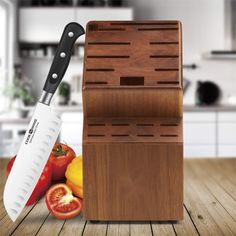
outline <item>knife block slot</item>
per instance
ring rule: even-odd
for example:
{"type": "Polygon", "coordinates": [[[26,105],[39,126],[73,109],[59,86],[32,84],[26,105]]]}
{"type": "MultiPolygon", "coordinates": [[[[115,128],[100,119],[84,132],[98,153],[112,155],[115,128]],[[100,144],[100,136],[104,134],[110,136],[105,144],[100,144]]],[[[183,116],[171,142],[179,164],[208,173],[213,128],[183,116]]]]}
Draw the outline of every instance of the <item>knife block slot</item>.
{"type": "Polygon", "coordinates": [[[160,126],[178,126],[178,124],[160,124],[160,126]]]}
{"type": "Polygon", "coordinates": [[[86,34],[83,81],[83,110],[84,114],[83,131],[83,166],[84,198],[84,216],[86,220],[125,221],[179,220],[183,219],[183,154],[182,99],[183,95],[182,84],[182,57],[181,24],[176,21],[93,21],[88,23],[86,34]]]}
{"type": "Polygon", "coordinates": [[[127,55],[88,55],[87,58],[94,58],[98,59],[103,58],[108,58],[113,59],[114,58],[123,59],[131,57],[127,55]]]}
{"type": "Polygon", "coordinates": [[[166,22],[162,21],[164,22],[159,21],[157,22],[133,22],[129,21],[131,22],[111,22],[110,25],[126,26],[128,25],[129,26],[148,26],[152,25],[153,27],[153,25],[166,26],[166,25],[171,26],[178,26],[178,23],[176,22],[168,22],[164,21],[166,22]]]}
{"type": "Polygon", "coordinates": [[[105,126],[105,124],[88,124],[88,126],[105,126]]]}
{"type": "Polygon", "coordinates": [[[103,81],[86,81],[85,84],[90,85],[103,85],[108,83],[104,81],[103,81]]]}
{"type": "Polygon", "coordinates": [[[135,86],[145,85],[144,84],[144,77],[135,77],[129,76],[131,77],[120,77],[120,85],[135,86]]]}
{"type": "Polygon", "coordinates": [[[181,118],[170,118],[172,119],[164,118],[124,118],[88,118],[84,124],[84,140],[89,143],[95,141],[93,138],[96,137],[100,137],[100,139],[96,139],[96,142],[110,142],[117,141],[117,138],[121,138],[118,141],[121,142],[140,142],[146,138],[153,137],[153,142],[179,142],[182,138],[182,127],[181,118]],[[125,137],[125,139],[122,138],[125,137]]]}
{"type": "Polygon", "coordinates": [[[88,45],[113,45],[111,46],[116,45],[129,45],[132,43],[128,42],[88,42],[88,45]]]}
{"type": "Polygon", "coordinates": [[[136,124],[136,126],[153,126],[155,124],[136,124]]]}
{"type": "Polygon", "coordinates": [[[129,124],[124,124],[120,123],[122,124],[116,123],[118,124],[112,124],[112,126],[129,126],[129,124]]]}
{"type": "Polygon", "coordinates": [[[98,134],[89,134],[86,136],[91,137],[104,137],[106,135],[98,134]]]}
{"type": "Polygon", "coordinates": [[[158,28],[160,27],[156,28],[158,27],[154,28],[138,28],[138,31],[158,31],[162,30],[160,31],[166,30],[170,31],[171,30],[178,30],[178,28],[177,27],[169,28],[171,27],[165,28],[160,28],[162,27],[158,28]]]}
{"type": "Polygon", "coordinates": [[[179,81],[157,81],[158,84],[164,84],[168,85],[173,84],[174,85],[175,84],[179,84],[179,81]]]}
{"type": "Polygon", "coordinates": [[[115,70],[111,68],[94,68],[88,69],[87,67],[86,71],[100,72],[113,71],[115,70]]]}

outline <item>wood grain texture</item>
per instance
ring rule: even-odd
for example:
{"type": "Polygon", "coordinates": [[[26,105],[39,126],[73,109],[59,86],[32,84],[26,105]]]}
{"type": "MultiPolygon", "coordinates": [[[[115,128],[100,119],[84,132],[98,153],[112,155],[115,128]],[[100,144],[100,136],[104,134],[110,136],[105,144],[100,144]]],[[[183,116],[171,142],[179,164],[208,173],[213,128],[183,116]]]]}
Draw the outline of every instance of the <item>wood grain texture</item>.
{"type": "MultiPolygon", "coordinates": [[[[212,195],[208,188],[207,188],[205,183],[207,183],[211,177],[206,178],[201,170],[201,166],[197,173],[201,173],[200,177],[196,178],[195,169],[197,167],[195,164],[194,168],[189,168],[190,172],[188,177],[193,178],[192,181],[194,184],[192,185],[201,200],[209,213],[212,217],[216,223],[218,227],[222,230],[222,235],[235,235],[236,233],[236,223],[232,217],[226,212],[224,208],[217,199],[214,195],[212,195]],[[206,179],[203,183],[199,178],[206,179]]],[[[215,185],[211,185],[212,188],[215,185]]]]}
{"type": "Polygon", "coordinates": [[[181,220],[183,217],[183,156],[182,144],[165,144],[161,145],[149,143],[142,144],[136,143],[126,143],[100,144],[84,144],[83,149],[83,158],[84,174],[84,210],[85,218],[89,220],[181,220]]]}
{"type": "Polygon", "coordinates": [[[167,144],[176,143],[183,144],[183,137],[182,130],[183,130],[181,118],[88,118],[84,120],[83,139],[84,143],[107,143],[109,146],[109,143],[140,143],[144,145],[146,143],[167,144]]]}
{"type": "Polygon", "coordinates": [[[145,223],[141,222],[132,222],[130,225],[130,231],[131,235],[144,236],[151,236],[152,234],[152,230],[150,224],[147,224],[144,222],[145,223]]]}
{"type": "MultiPolygon", "coordinates": [[[[232,235],[235,226],[229,223],[236,219],[233,213],[235,210],[235,195],[232,194],[236,187],[235,181],[236,177],[236,159],[208,159],[198,160],[190,159],[185,161],[185,200],[184,220],[176,222],[128,222],[115,222],[95,223],[86,222],[82,215],[67,221],[62,221],[54,219],[50,221],[52,229],[57,229],[58,235],[98,235],[107,236],[128,235],[132,236],[143,235],[165,235],[232,235]],[[218,216],[218,210],[222,216],[221,220],[218,216]],[[212,199],[217,205],[211,203],[212,199]],[[232,219],[228,221],[231,216],[232,219]]],[[[52,232],[48,226],[48,221],[49,217],[37,209],[41,208],[44,209],[43,200],[38,203],[39,207],[34,206],[25,208],[17,221],[14,224],[6,215],[0,222],[0,236],[6,236],[10,235],[14,232],[15,235],[28,235],[35,235],[40,234],[43,230],[45,235],[52,235],[53,230],[52,232]],[[46,228],[44,225],[46,222],[46,228]]],[[[7,160],[0,160],[0,178],[2,181],[7,160]]],[[[0,189],[4,188],[4,180],[0,184],[0,189]]]]}
{"type": "Polygon", "coordinates": [[[80,214],[80,215],[72,219],[68,220],[66,220],[60,232],[60,236],[77,235],[82,235],[86,225],[86,222],[83,217],[83,214],[80,214]]]}
{"type": "Polygon", "coordinates": [[[145,117],[152,116],[163,116],[182,117],[182,45],[181,24],[177,20],[171,23],[158,21],[129,21],[125,22],[111,21],[92,21],[87,24],[86,34],[84,67],[83,80],[83,103],[85,116],[119,116],[124,117],[141,116],[145,117]]]}
{"type": "Polygon", "coordinates": [[[130,222],[109,222],[107,230],[107,236],[112,236],[114,235],[119,236],[129,236],[130,234],[130,222]]]}
{"type": "Polygon", "coordinates": [[[151,88],[146,90],[139,88],[135,89],[123,88],[121,93],[119,89],[110,89],[105,91],[101,89],[94,89],[87,89],[83,91],[83,109],[85,117],[153,117],[182,117],[183,112],[182,101],[182,89],[173,89],[171,90],[166,88],[156,89],[151,88]]]}
{"type": "Polygon", "coordinates": [[[183,106],[182,71],[182,45],[181,24],[177,21],[92,21],[87,24],[85,46],[85,52],[83,82],[83,104],[84,118],[83,141],[84,209],[85,219],[90,220],[112,220],[116,221],[123,220],[129,221],[144,220],[179,220],[183,218],[183,146],[182,123],[183,106]]]}
{"type": "Polygon", "coordinates": [[[24,220],[24,224],[20,224],[17,229],[17,231],[14,231],[12,235],[22,235],[29,236],[34,235],[39,231],[41,227],[44,223],[49,214],[49,212],[45,203],[45,199],[43,198],[42,198],[35,207],[34,210],[35,211],[30,211],[28,217],[24,220]]]}

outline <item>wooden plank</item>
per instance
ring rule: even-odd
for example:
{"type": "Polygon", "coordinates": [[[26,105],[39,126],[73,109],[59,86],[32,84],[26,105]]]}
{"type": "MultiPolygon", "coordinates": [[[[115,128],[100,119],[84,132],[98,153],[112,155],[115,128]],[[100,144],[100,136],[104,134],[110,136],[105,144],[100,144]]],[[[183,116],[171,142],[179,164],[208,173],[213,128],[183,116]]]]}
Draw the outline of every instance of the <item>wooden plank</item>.
{"type": "Polygon", "coordinates": [[[150,222],[134,222],[130,223],[130,235],[133,236],[147,236],[152,235],[152,230],[150,222]]]}
{"type": "Polygon", "coordinates": [[[7,213],[0,221],[0,226],[1,224],[0,231],[0,235],[5,235],[3,236],[9,235],[13,232],[24,219],[31,211],[35,206],[34,204],[33,206],[29,206],[24,208],[20,215],[15,222],[11,222],[13,221],[8,217],[7,213]]]}
{"type": "Polygon", "coordinates": [[[60,233],[59,234],[60,236],[77,235],[82,235],[82,234],[84,230],[86,225],[86,221],[83,218],[83,214],[80,214],[80,215],[72,219],[68,220],[65,221],[65,223],[62,228],[60,233]]]}
{"type": "Polygon", "coordinates": [[[198,194],[192,186],[194,184],[195,184],[192,179],[191,176],[189,169],[185,161],[185,189],[184,193],[185,193],[184,201],[190,215],[190,216],[194,223],[197,228],[200,235],[222,235],[223,233],[212,217],[209,213],[206,207],[203,203],[201,199],[199,198],[198,194]]]}
{"type": "Polygon", "coordinates": [[[46,219],[42,226],[38,232],[37,235],[40,236],[50,235],[51,236],[55,236],[59,235],[60,232],[62,228],[64,223],[65,223],[65,220],[59,220],[54,217],[50,214],[46,219]]]}
{"type": "Polygon", "coordinates": [[[0,181],[0,201],[3,197],[3,193],[5,184],[7,177],[6,167],[8,163],[8,161],[11,159],[9,159],[3,158],[5,159],[1,159],[0,162],[0,172],[1,176],[0,181]]]}
{"type": "Polygon", "coordinates": [[[175,232],[173,226],[170,222],[153,222],[151,223],[152,231],[154,236],[160,236],[158,235],[165,236],[169,236],[173,235],[174,236],[175,234],[175,232]]]}
{"type": "Polygon", "coordinates": [[[25,207],[20,215],[15,222],[11,222],[13,221],[8,216],[3,203],[3,193],[6,180],[6,167],[10,159],[9,158],[5,158],[0,160],[0,200],[0,226],[1,224],[0,231],[0,235],[5,235],[3,236],[10,235],[15,230],[22,221],[31,211],[35,206],[36,204],[34,205],[25,207]]]}
{"type": "Polygon", "coordinates": [[[5,159],[5,158],[0,160],[0,175],[1,173],[0,182],[0,220],[4,218],[4,216],[6,216],[7,212],[6,214],[5,208],[3,202],[3,193],[5,184],[7,177],[6,167],[8,162],[11,159],[5,159]]]}
{"type": "Polygon", "coordinates": [[[49,212],[46,205],[45,200],[43,197],[36,205],[34,208],[27,216],[19,225],[12,235],[17,235],[15,236],[22,235],[35,235],[39,230],[48,216],[49,214],[49,212]]]}
{"type": "MultiPolygon", "coordinates": [[[[225,178],[223,171],[218,170],[215,166],[213,161],[211,164],[207,161],[202,160],[202,162],[194,162],[191,166],[195,168],[195,171],[199,173],[202,177],[206,179],[204,183],[207,187],[209,190],[227,211],[232,217],[236,222],[236,187],[236,186],[231,183],[227,178],[225,178]],[[207,170],[208,171],[203,171],[202,168],[203,164],[207,170]]],[[[236,178],[236,172],[234,175],[235,175],[236,178]]]]}
{"type": "Polygon", "coordinates": [[[108,223],[107,236],[129,236],[130,234],[130,223],[128,222],[110,222],[108,223]]]}
{"type": "Polygon", "coordinates": [[[84,236],[93,236],[91,235],[98,236],[102,236],[106,235],[108,223],[106,222],[93,223],[89,221],[88,221],[85,228],[83,235],[84,236]]]}
{"type": "Polygon", "coordinates": [[[217,174],[213,175],[213,178],[220,184],[222,188],[224,188],[227,193],[235,200],[236,200],[236,167],[234,164],[235,162],[231,159],[232,160],[227,160],[227,162],[218,161],[218,160],[213,163],[210,163],[207,159],[207,165],[208,165],[211,172],[217,170],[217,174]]]}
{"type": "MultiPolygon", "coordinates": [[[[174,224],[173,225],[174,229],[177,235],[185,236],[192,235],[190,236],[198,235],[200,235],[199,234],[194,225],[190,217],[188,212],[187,211],[185,207],[184,209],[184,220],[178,222],[174,224]]],[[[162,235],[161,233],[160,235],[162,235]]]]}
{"type": "Polygon", "coordinates": [[[1,220],[5,217],[7,213],[4,206],[3,201],[1,198],[0,203],[0,220],[1,220]]]}
{"type": "Polygon", "coordinates": [[[207,187],[207,183],[211,177],[209,177],[208,169],[207,168],[203,161],[202,165],[201,165],[197,167],[197,163],[188,166],[188,173],[189,183],[191,183],[193,188],[197,194],[211,216],[216,223],[218,227],[222,231],[223,235],[235,235],[236,233],[236,225],[234,220],[222,206],[216,197],[211,193],[207,187]],[[202,175],[207,172],[207,175],[202,175]]]}
{"type": "MultiPolygon", "coordinates": [[[[236,157],[235,159],[231,158],[225,158],[227,159],[219,158],[221,159],[217,159],[212,162],[212,165],[219,170],[222,175],[223,175],[235,185],[236,185],[236,157]]],[[[208,165],[210,164],[208,160],[207,161],[208,165]]]]}

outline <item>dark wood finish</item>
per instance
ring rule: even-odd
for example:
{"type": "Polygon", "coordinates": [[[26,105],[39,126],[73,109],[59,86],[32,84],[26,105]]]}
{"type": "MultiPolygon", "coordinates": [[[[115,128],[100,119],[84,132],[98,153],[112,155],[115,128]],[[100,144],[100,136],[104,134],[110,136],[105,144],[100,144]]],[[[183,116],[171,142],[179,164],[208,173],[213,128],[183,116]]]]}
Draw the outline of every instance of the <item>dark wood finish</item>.
{"type": "Polygon", "coordinates": [[[183,192],[182,188],[183,182],[183,172],[182,145],[175,144],[163,144],[158,145],[146,142],[144,143],[122,143],[118,142],[110,143],[102,143],[84,144],[83,151],[85,157],[83,161],[84,169],[90,170],[84,176],[84,208],[85,218],[89,220],[177,220],[183,219],[183,192]]]}
{"type": "Polygon", "coordinates": [[[83,109],[85,116],[92,117],[104,117],[104,113],[108,117],[150,117],[154,116],[169,117],[181,117],[183,113],[182,100],[182,89],[151,89],[145,90],[140,88],[135,90],[126,88],[123,88],[121,93],[121,89],[87,89],[83,91],[83,109]]]}
{"type": "Polygon", "coordinates": [[[182,99],[182,60],[181,27],[180,23],[176,21],[150,21],[136,22],[94,21],[88,23],[86,35],[83,86],[83,97],[84,119],[83,140],[84,210],[85,218],[89,220],[119,220],[123,221],[146,220],[181,220],[183,216],[183,170],[182,99]]]}
{"type": "MultiPolygon", "coordinates": [[[[146,235],[144,236],[159,235],[165,236],[174,235],[214,235],[218,236],[227,235],[236,235],[236,193],[236,158],[224,159],[219,158],[215,159],[193,159],[185,160],[184,171],[185,187],[184,206],[184,220],[176,222],[136,222],[104,222],[96,223],[86,222],[82,214],[70,220],[63,221],[56,219],[44,212],[45,206],[44,198],[32,207],[26,207],[17,221],[14,224],[6,214],[3,203],[0,197],[0,235],[6,236],[11,235],[14,231],[14,235],[71,235],[83,235],[110,236],[125,235],[129,236],[146,235]]],[[[0,159],[0,190],[3,190],[5,182],[5,169],[8,160],[0,159]]]]}
{"type": "Polygon", "coordinates": [[[86,34],[83,87],[83,95],[85,116],[122,116],[120,117],[141,116],[145,117],[152,116],[158,116],[177,117],[182,116],[182,52],[181,27],[180,22],[176,21],[167,22],[163,21],[128,22],[96,21],[88,22],[86,34]],[[156,88],[164,88],[159,90],[156,88]]]}
{"type": "Polygon", "coordinates": [[[84,126],[83,139],[85,144],[102,143],[137,143],[141,145],[145,145],[147,143],[157,143],[170,144],[175,143],[182,144],[182,118],[89,118],[84,120],[84,126]]]}

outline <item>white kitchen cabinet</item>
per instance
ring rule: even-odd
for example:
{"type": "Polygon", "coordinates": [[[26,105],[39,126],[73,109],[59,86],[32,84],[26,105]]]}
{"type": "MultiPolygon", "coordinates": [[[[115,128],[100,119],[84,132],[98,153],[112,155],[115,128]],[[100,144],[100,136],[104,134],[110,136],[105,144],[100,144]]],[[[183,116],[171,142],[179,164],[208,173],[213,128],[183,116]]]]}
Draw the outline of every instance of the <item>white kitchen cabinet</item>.
{"type": "Polygon", "coordinates": [[[185,112],[183,117],[184,127],[183,125],[184,141],[184,157],[212,157],[216,156],[216,112],[185,112]]]}
{"type": "Polygon", "coordinates": [[[184,157],[210,157],[214,156],[219,157],[236,157],[236,112],[230,110],[226,112],[224,111],[216,111],[210,112],[185,112],[184,115],[184,157]]]}
{"type": "Polygon", "coordinates": [[[76,153],[78,155],[82,153],[82,139],[83,119],[83,113],[81,112],[66,112],[61,115],[62,123],[60,135],[60,141],[61,141],[68,144],[70,146],[71,146],[76,153]]]}
{"type": "Polygon", "coordinates": [[[28,124],[29,123],[20,123],[14,122],[16,123],[8,123],[2,124],[0,123],[2,135],[0,142],[0,156],[3,157],[10,157],[16,155],[16,154],[18,151],[21,143],[24,136],[24,132],[27,130],[28,124]]]}
{"type": "MultiPolygon", "coordinates": [[[[29,7],[27,8],[20,8],[19,19],[19,36],[20,42],[37,43],[54,43],[59,41],[64,26],[70,22],[74,21],[79,23],[85,28],[87,23],[92,20],[133,20],[133,8],[82,8],[74,7],[62,8],[58,7],[50,8],[29,7]]],[[[78,39],[78,42],[84,42],[84,35],[78,39]]]]}
{"type": "Polygon", "coordinates": [[[236,112],[220,112],[218,115],[218,148],[217,153],[218,151],[218,156],[223,157],[236,157],[236,112]]]}
{"type": "Polygon", "coordinates": [[[206,158],[211,157],[216,157],[216,150],[215,145],[201,145],[199,144],[195,145],[191,145],[185,144],[184,147],[184,157],[193,157],[191,158],[200,157],[206,158]]]}
{"type": "Polygon", "coordinates": [[[215,123],[193,123],[195,122],[191,123],[192,122],[188,123],[185,123],[184,126],[183,131],[184,129],[184,140],[186,144],[212,144],[212,145],[216,143],[216,132],[215,123]]]}
{"type": "Polygon", "coordinates": [[[230,144],[235,144],[236,146],[236,122],[231,122],[223,123],[219,121],[218,127],[218,135],[219,145],[230,144]]]}
{"type": "Polygon", "coordinates": [[[218,150],[218,156],[221,157],[234,157],[235,159],[236,155],[236,144],[233,145],[233,144],[229,145],[219,145],[218,150]]]}
{"type": "Polygon", "coordinates": [[[219,122],[235,122],[236,124],[236,112],[219,112],[218,114],[218,118],[219,122]]]}
{"type": "Polygon", "coordinates": [[[63,30],[66,24],[70,22],[75,20],[75,8],[40,8],[36,7],[34,8],[20,8],[19,15],[19,38],[20,42],[37,43],[53,43],[58,42],[61,36],[63,30]]]}

